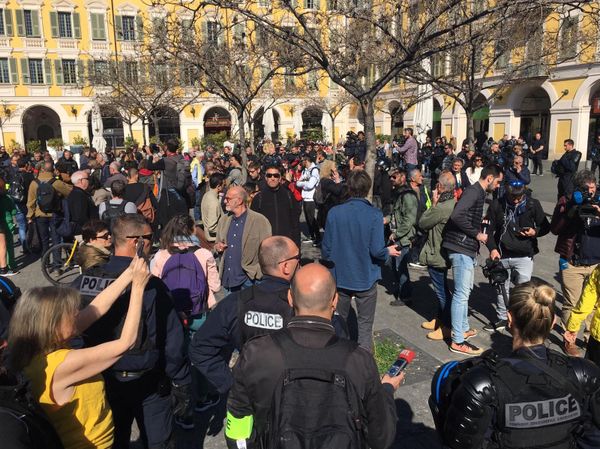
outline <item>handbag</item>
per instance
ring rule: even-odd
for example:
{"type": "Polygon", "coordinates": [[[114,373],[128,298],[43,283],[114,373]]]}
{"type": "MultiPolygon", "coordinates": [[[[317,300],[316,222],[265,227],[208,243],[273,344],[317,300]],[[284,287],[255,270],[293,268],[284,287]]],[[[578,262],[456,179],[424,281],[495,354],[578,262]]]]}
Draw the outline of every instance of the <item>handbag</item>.
{"type": "Polygon", "coordinates": [[[34,222],[27,227],[26,238],[27,246],[30,251],[34,253],[38,253],[41,252],[42,248],[41,242],[38,229],[36,223],[34,222]]]}

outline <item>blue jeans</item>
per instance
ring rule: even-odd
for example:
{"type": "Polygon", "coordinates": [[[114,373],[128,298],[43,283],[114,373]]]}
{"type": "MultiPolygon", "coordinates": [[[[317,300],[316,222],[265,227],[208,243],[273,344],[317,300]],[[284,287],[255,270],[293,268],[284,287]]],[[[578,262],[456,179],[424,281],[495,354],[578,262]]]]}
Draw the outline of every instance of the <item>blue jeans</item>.
{"type": "Polygon", "coordinates": [[[408,263],[410,262],[410,246],[403,246],[401,249],[401,255],[395,258],[396,267],[398,278],[398,298],[410,298],[412,289],[408,267],[408,263]]]}
{"type": "Polygon", "coordinates": [[[23,252],[27,250],[26,240],[27,220],[26,216],[27,212],[27,206],[16,203],[17,212],[16,215],[16,219],[18,227],[19,239],[21,243],[22,248],[23,252]]]}
{"type": "Polygon", "coordinates": [[[452,265],[452,270],[454,281],[454,293],[452,297],[451,312],[452,334],[452,343],[461,344],[464,342],[464,332],[469,331],[468,312],[468,303],[474,280],[474,269],[476,261],[473,257],[458,253],[450,253],[449,255],[452,265]]]}
{"type": "Polygon", "coordinates": [[[201,220],[201,202],[203,195],[203,190],[199,189],[196,189],[195,194],[194,219],[197,221],[201,220]]]}
{"type": "Polygon", "coordinates": [[[499,320],[507,320],[507,308],[509,297],[509,291],[511,282],[514,278],[514,285],[519,285],[531,280],[533,269],[533,257],[519,257],[517,258],[508,258],[499,260],[503,266],[509,270],[509,277],[505,283],[505,290],[507,295],[506,299],[507,303],[506,303],[499,287],[497,287],[498,294],[497,296],[496,311],[499,320]]]}
{"type": "Polygon", "coordinates": [[[447,279],[448,270],[446,269],[432,267],[428,267],[428,271],[438,300],[439,306],[438,317],[444,326],[449,328],[451,325],[451,305],[452,297],[448,287],[448,277],[447,279]]]}
{"type": "MultiPolygon", "coordinates": [[[[56,216],[50,218],[44,217],[39,217],[35,219],[35,223],[38,229],[39,234],[42,247],[42,256],[48,250],[51,245],[54,246],[62,242],[61,238],[57,232],[58,223],[59,221],[56,216]]],[[[58,251],[52,253],[52,263],[57,266],[60,265],[60,255],[58,251]]]]}

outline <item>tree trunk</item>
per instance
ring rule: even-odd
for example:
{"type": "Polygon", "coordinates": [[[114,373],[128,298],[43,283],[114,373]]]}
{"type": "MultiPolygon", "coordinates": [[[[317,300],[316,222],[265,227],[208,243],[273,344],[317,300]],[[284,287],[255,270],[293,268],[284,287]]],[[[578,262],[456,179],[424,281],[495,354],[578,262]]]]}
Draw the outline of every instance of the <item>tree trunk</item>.
{"type": "Polygon", "coordinates": [[[243,166],[246,167],[247,165],[247,157],[245,149],[245,139],[246,141],[245,132],[245,115],[243,110],[237,114],[239,133],[240,150],[240,154],[242,158],[243,166]]]}
{"type": "Polygon", "coordinates": [[[134,139],[132,125],[131,121],[130,121],[126,124],[128,124],[128,128],[131,138],[134,139]]]}
{"type": "Polygon", "coordinates": [[[475,145],[475,138],[474,127],[473,112],[469,110],[465,110],[467,121],[467,139],[469,144],[469,148],[474,149],[475,145]]]}
{"type": "MultiPolygon", "coordinates": [[[[145,146],[147,145],[146,134],[146,121],[145,117],[142,117],[142,127],[143,145],[145,146]]],[[[132,136],[133,138],[133,135],[132,136]]]]}
{"type": "MultiPolygon", "coordinates": [[[[360,104],[364,117],[364,130],[367,150],[366,152],[365,169],[370,176],[372,180],[374,180],[376,159],[375,130],[375,120],[374,101],[370,98],[362,98],[360,104]]],[[[373,184],[372,182],[367,199],[371,202],[373,193],[373,184]]]]}

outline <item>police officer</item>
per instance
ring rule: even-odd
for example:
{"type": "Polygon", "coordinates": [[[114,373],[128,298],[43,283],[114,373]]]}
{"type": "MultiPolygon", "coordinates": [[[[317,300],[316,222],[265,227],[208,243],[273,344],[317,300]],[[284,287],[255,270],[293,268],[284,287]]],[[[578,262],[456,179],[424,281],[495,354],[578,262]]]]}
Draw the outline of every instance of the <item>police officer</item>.
{"type": "MultiPolygon", "coordinates": [[[[183,327],[173,307],[168,289],[160,279],[152,277],[144,292],[142,316],[138,340],[133,348],[104,373],[107,396],[112,410],[115,429],[114,449],[129,448],[132,421],[136,419],[145,446],[151,448],[169,448],[172,435],[174,415],[189,416],[189,389],[191,378],[185,352],[183,327]]],[[[85,300],[92,298],[121,273],[130,263],[138,250],[147,256],[151,248],[152,229],[141,215],[128,214],[115,220],[113,231],[114,254],[105,265],[92,268],[74,282],[85,300]]],[[[87,345],[94,346],[114,339],[120,332],[129,302],[129,291],[125,291],[110,310],[87,330],[84,340],[87,345]]]]}
{"type": "Polygon", "coordinates": [[[354,342],[336,337],[331,319],[338,300],[335,281],[327,268],[318,264],[310,264],[298,270],[292,282],[288,298],[296,313],[282,330],[248,341],[234,368],[234,384],[227,403],[227,424],[225,434],[229,447],[281,447],[273,440],[288,438],[293,447],[368,447],[374,449],[386,449],[393,442],[396,431],[396,414],[393,393],[399,386],[404,376],[391,377],[386,374],[381,381],[372,355],[354,342]],[[334,387],[336,391],[347,391],[342,402],[334,391],[316,386],[309,381],[316,375],[319,380],[328,379],[333,371],[336,377],[336,385],[343,385],[344,389],[334,387]],[[284,403],[282,389],[288,383],[282,379],[285,372],[290,381],[302,379],[289,390],[292,400],[284,403]],[[362,434],[356,439],[352,438],[358,430],[362,434]],[[343,438],[336,437],[343,428],[343,438]],[[294,429],[290,431],[290,420],[294,429]]]}
{"type": "Polygon", "coordinates": [[[241,349],[246,341],[250,338],[283,328],[294,313],[286,300],[291,280],[299,264],[300,253],[298,248],[291,239],[281,236],[274,236],[264,239],[260,246],[258,256],[263,277],[260,283],[227,296],[211,311],[202,327],[195,333],[189,349],[196,398],[202,408],[218,401],[220,394],[228,393],[233,381],[228,362],[234,349],[241,349]]]}
{"type": "Polygon", "coordinates": [[[432,380],[432,395],[429,400],[436,426],[445,446],[464,449],[485,447],[490,448],[600,448],[600,368],[588,360],[566,356],[548,349],[544,344],[555,322],[554,310],[556,293],[550,286],[537,282],[529,282],[516,287],[511,291],[508,315],[508,327],[513,336],[513,353],[507,358],[500,358],[489,352],[480,357],[459,363],[451,362],[442,366],[432,380]]]}

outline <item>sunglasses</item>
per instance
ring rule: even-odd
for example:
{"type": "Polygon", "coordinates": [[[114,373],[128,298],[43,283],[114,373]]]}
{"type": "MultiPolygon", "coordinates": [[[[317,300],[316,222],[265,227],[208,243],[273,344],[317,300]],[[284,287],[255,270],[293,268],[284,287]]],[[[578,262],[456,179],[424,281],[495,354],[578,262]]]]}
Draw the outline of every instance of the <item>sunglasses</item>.
{"type": "Polygon", "coordinates": [[[278,264],[280,264],[288,261],[295,260],[300,260],[301,257],[299,252],[298,254],[294,256],[283,260],[278,262],[278,264]]]}
{"type": "Polygon", "coordinates": [[[510,181],[509,184],[512,187],[523,187],[525,185],[523,181],[517,180],[512,180],[514,181],[510,181]]]}
{"type": "Polygon", "coordinates": [[[126,238],[131,239],[136,239],[141,238],[145,240],[151,241],[152,239],[152,233],[147,234],[132,236],[126,236],[126,238]]]}
{"type": "Polygon", "coordinates": [[[282,176],[278,173],[266,173],[266,178],[279,178],[282,176]]]}
{"type": "Polygon", "coordinates": [[[97,234],[96,239],[101,239],[106,240],[110,238],[111,238],[110,233],[108,232],[104,233],[106,234],[98,235],[97,234]]]}

